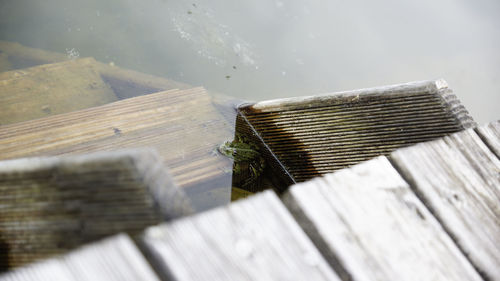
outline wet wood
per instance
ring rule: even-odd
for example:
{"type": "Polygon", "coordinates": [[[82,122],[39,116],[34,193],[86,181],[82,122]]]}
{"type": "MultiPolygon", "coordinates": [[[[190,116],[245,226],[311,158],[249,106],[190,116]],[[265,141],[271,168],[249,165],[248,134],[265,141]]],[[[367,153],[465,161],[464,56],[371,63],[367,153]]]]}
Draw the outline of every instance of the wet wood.
{"type": "Polygon", "coordinates": [[[28,47],[18,43],[0,40],[0,54],[4,55],[6,59],[5,63],[0,66],[2,71],[26,68],[44,64],[54,63],[69,60],[68,56],[66,54],[54,52],[33,48],[28,47]]]}
{"type": "Polygon", "coordinates": [[[0,275],[0,281],[39,281],[97,281],[101,280],[110,281],[126,281],[149,280],[153,281],[160,280],[156,275],[138,249],[127,235],[121,234],[96,243],[85,246],[67,255],[50,259],[0,275]]]}
{"type": "MultiPolygon", "coordinates": [[[[290,182],[300,182],[353,165],[380,155],[386,155],[396,149],[424,141],[434,139],[474,126],[473,120],[443,80],[418,82],[339,93],[266,101],[239,107],[241,119],[248,123],[249,131],[245,134],[256,135],[262,142],[262,150],[270,150],[268,160],[272,165],[274,156],[278,164],[274,165],[274,170],[280,170],[281,166],[290,174],[290,182]]],[[[236,130],[245,131],[245,126],[241,125],[236,130]]]]}
{"type": "Polygon", "coordinates": [[[169,280],[340,280],[331,269],[273,192],[268,191],[244,200],[238,201],[226,207],[217,209],[167,224],[148,228],[145,232],[143,239],[144,248],[151,258],[153,264],[162,279],[169,280]]]}
{"type": "Polygon", "coordinates": [[[191,204],[183,192],[173,182],[156,153],[149,150],[132,150],[126,151],[94,154],[78,156],[58,157],[25,158],[0,162],[0,242],[2,250],[0,264],[2,268],[14,267],[72,249],[80,245],[121,231],[136,234],[146,227],[167,220],[193,213],[191,204]]]}
{"type": "Polygon", "coordinates": [[[198,208],[203,209],[229,202],[231,181],[232,161],[216,152],[216,147],[233,136],[232,129],[211,103],[211,98],[202,87],[186,90],[172,90],[123,100],[102,106],[0,127],[0,159],[8,159],[37,155],[61,155],[113,150],[120,148],[152,147],[157,150],[172,174],[176,182],[192,195],[198,208]],[[205,194],[216,188],[227,189],[226,197],[210,197],[205,194]]]}
{"type": "MultiPolygon", "coordinates": [[[[391,158],[404,177],[414,188],[424,202],[432,211],[474,265],[487,280],[498,280],[500,272],[500,161],[482,141],[474,130],[470,129],[445,138],[431,142],[419,144],[415,146],[397,151],[391,154],[391,158]]],[[[478,130],[487,131],[490,125],[478,130]]]]}
{"type": "MultiPolygon", "coordinates": [[[[92,60],[92,69],[99,74],[99,81],[104,80],[113,90],[116,96],[121,99],[173,89],[186,89],[192,87],[184,83],[139,72],[127,69],[121,68],[113,64],[108,64],[92,60]]],[[[20,44],[6,41],[0,41],[0,71],[19,69],[45,64],[49,64],[66,61],[72,60],[65,54],[27,47],[20,44]]],[[[91,58],[86,59],[91,61],[91,58]]]]}
{"type": "Polygon", "coordinates": [[[284,195],[284,202],[323,254],[344,280],[482,280],[478,274],[432,215],[413,193],[410,188],[384,156],[371,160],[320,178],[292,186],[284,195]]]}
{"type": "Polygon", "coordinates": [[[88,58],[40,66],[19,70],[0,73],[0,125],[4,125],[77,110],[105,104],[118,100],[112,90],[101,78],[94,65],[96,60],[88,58]]]}

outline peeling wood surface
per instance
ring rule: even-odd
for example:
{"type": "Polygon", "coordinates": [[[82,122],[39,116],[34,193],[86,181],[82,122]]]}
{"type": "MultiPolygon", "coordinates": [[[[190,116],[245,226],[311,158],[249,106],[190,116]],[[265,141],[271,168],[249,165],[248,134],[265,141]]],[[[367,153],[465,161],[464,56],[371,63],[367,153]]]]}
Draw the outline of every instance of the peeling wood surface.
{"type": "Polygon", "coordinates": [[[289,173],[295,182],[300,182],[353,165],[380,155],[387,155],[393,150],[420,142],[434,139],[474,126],[474,122],[443,80],[412,83],[333,94],[269,101],[239,107],[240,113],[248,122],[252,130],[262,139],[266,146],[277,158],[289,173]]]}
{"type": "Polygon", "coordinates": [[[229,202],[232,164],[228,158],[216,153],[216,147],[233,137],[232,128],[213,106],[211,98],[202,87],[186,90],[173,90],[122,100],[102,106],[10,125],[0,126],[0,159],[8,159],[37,155],[61,155],[114,150],[118,148],[150,147],[157,150],[176,181],[182,187],[191,188],[191,193],[201,198],[197,204],[201,209],[229,202]],[[218,196],[210,198],[201,192],[208,192],[215,188],[224,188],[228,190],[223,199],[218,196]]]}
{"type": "MultiPolygon", "coordinates": [[[[474,265],[487,279],[500,281],[500,161],[482,141],[474,130],[470,129],[442,139],[399,150],[391,154],[391,158],[404,177],[415,189],[419,196],[432,211],[474,265]]],[[[478,130],[483,132],[492,126],[488,125],[478,130]]]]}
{"type": "Polygon", "coordinates": [[[331,269],[273,192],[268,191],[244,200],[235,202],[227,207],[215,209],[204,213],[170,223],[149,228],[144,232],[143,243],[162,279],[171,280],[340,280],[331,269]]]}
{"type": "Polygon", "coordinates": [[[193,213],[191,205],[182,191],[172,182],[161,161],[154,152],[147,150],[137,150],[64,157],[25,158],[0,162],[0,242],[2,250],[0,257],[0,268],[14,267],[72,249],[80,245],[121,231],[136,234],[148,226],[170,219],[193,213]]]}
{"type": "Polygon", "coordinates": [[[14,271],[0,275],[0,281],[39,281],[95,281],[99,280],[114,281],[155,281],[160,280],[155,274],[146,260],[130,238],[123,233],[99,242],[85,246],[67,255],[50,259],[24,267],[14,271]]]}
{"type": "Polygon", "coordinates": [[[320,178],[292,186],[284,195],[284,202],[332,266],[346,280],[482,280],[478,274],[432,215],[413,193],[410,188],[384,156],[374,159],[320,178]]]}
{"type": "Polygon", "coordinates": [[[33,67],[25,69],[0,73],[0,125],[9,124],[82,109],[105,104],[118,100],[110,86],[103,81],[96,69],[95,60],[88,58],[33,67]]]}

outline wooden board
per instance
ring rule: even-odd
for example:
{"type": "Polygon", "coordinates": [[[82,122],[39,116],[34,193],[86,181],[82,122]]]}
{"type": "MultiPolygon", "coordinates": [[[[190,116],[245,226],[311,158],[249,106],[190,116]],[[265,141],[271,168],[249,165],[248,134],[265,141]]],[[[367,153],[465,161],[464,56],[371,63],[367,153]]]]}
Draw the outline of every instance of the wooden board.
{"type": "Polygon", "coordinates": [[[320,178],[292,186],[283,196],[284,202],[323,254],[344,280],[482,280],[478,274],[432,215],[413,193],[410,188],[384,156],[371,160],[320,178]]]}
{"type": "Polygon", "coordinates": [[[97,107],[11,125],[0,126],[0,159],[10,159],[20,157],[46,155],[61,155],[113,150],[120,148],[152,147],[158,151],[177,183],[191,195],[197,208],[204,209],[229,202],[230,196],[232,161],[216,152],[216,148],[225,141],[233,138],[233,129],[212,105],[211,98],[202,87],[188,90],[173,90],[127,99],[97,107]],[[227,192],[210,193],[215,196],[206,196],[215,189],[227,190],[227,192]]]}
{"type": "MultiPolygon", "coordinates": [[[[121,99],[173,89],[184,89],[193,87],[184,83],[131,70],[121,68],[113,64],[107,64],[93,60],[92,67],[100,76],[113,90],[116,96],[121,99]]],[[[41,65],[72,60],[67,54],[58,53],[29,47],[16,43],[0,40],[0,71],[19,69],[41,65]]]]}
{"type": "Polygon", "coordinates": [[[27,158],[5,161],[0,161],[0,241],[1,247],[0,268],[14,267],[72,249],[80,245],[121,231],[136,234],[146,227],[163,221],[192,213],[192,207],[182,190],[175,186],[156,153],[149,150],[132,150],[76,156],[60,157],[27,158]]]}
{"type": "Polygon", "coordinates": [[[441,137],[475,125],[472,119],[443,80],[409,83],[347,92],[265,101],[239,107],[241,123],[237,125],[236,131],[250,136],[256,135],[261,142],[264,155],[269,155],[268,160],[276,171],[286,170],[290,174],[291,180],[283,179],[283,182],[300,182],[353,165],[380,155],[385,155],[398,148],[441,137]]]}
{"type": "Polygon", "coordinates": [[[47,51],[39,49],[33,48],[28,47],[18,43],[0,40],[0,53],[5,55],[6,63],[1,65],[1,70],[3,71],[16,69],[20,69],[45,64],[60,62],[64,61],[69,60],[68,56],[65,54],[54,52],[47,51]]]}
{"type": "Polygon", "coordinates": [[[495,153],[498,158],[500,158],[500,119],[499,121],[493,122],[490,123],[484,126],[482,126],[476,129],[478,134],[489,148],[495,153]]]}
{"type": "Polygon", "coordinates": [[[49,281],[97,281],[101,280],[110,281],[137,281],[141,280],[146,281],[153,281],[160,280],[132,241],[127,235],[121,234],[96,243],[85,246],[67,255],[47,260],[34,264],[0,275],[0,281],[28,281],[32,280],[49,281]]]}
{"type": "Polygon", "coordinates": [[[238,201],[226,207],[215,209],[198,215],[147,229],[143,238],[144,248],[151,257],[153,266],[157,269],[158,274],[165,280],[340,280],[331,269],[273,192],[267,191],[248,199],[238,201]]]}
{"type": "Polygon", "coordinates": [[[397,151],[391,154],[391,158],[404,177],[414,188],[424,202],[432,211],[474,265],[487,280],[499,280],[500,272],[500,160],[494,155],[473,130],[469,129],[463,132],[431,142],[419,144],[415,146],[397,151]]]}
{"type": "Polygon", "coordinates": [[[101,78],[94,65],[96,60],[88,58],[40,66],[19,70],[0,73],[0,125],[10,124],[14,123],[91,107],[106,104],[118,100],[111,88],[101,78]]]}

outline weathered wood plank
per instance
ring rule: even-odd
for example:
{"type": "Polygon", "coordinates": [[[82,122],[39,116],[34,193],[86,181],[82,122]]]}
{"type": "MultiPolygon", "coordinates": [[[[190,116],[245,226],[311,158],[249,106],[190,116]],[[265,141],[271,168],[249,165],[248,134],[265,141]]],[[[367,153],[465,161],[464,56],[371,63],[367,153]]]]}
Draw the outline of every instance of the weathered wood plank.
{"type": "Polygon", "coordinates": [[[192,209],[185,195],[172,181],[159,158],[154,152],[147,150],[138,150],[65,157],[27,158],[0,162],[0,242],[2,250],[0,257],[0,268],[14,267],[72,249],[82,244],[122,231],[137,234],[146,227],[163,221],[192,213],[192,209]]]}
{"type": "Polygon", "coordinates": [[[121,148],[151,147],[157,150],[177,183],[193,195],[198,197],[197,207],[203,209],[229,202],[231,179],[232,163],[228,158],[216,153],[216,147],[233,136],[233,129],[213,106],[210,95],[201,87],[187,90],[173,90],[122,100],[101,106],[10,125],[0,126],[0,159],[7,159],[37,155],[61,155],[91,152],[121,148]],[[228,189],[224,197],[207,199],[201,192],[209,192],[215,188],[228,189]]]}
{"type": "Polygon", "coordinates": [[[160,276],[167,280],[338,280],[338,278],[328,265],[273,192],[267,191],[247,199],[238,201],[226,207],[216,209],[191,217],[166,224],[149,228],[145,232],[143,240],[145,250],[150,254],[160,276]]]}
{"type": "Polygon", "coordinates": [[[31,280],[52,281],[97,281],[101,280],[112,281],[124,281],[128,280],[133,281],[154,281],[159,279],[130,238],[126,235],[120,234],[102,241],[87,245],[64,256],[47,260],[37,263],[0,275],[0,281],[27,281],[31,280]]]}
{"type": "Polygon", "coordinates": [[[380,87],[347,92],[265,101],[239,107],[241,123],[237,125],[237,132],[251,136],[257,135],[256,141],[263,141],[262,148],[264,155],[270,155],[267,160],[275,170],[280,170],[282,165],[292,179],[283,181],[300,182],[353,165],[380,155],[386,155],[398,148],[441,137],[476,125],[444,80],[435,80],[380,87]],[[270,153],[264,153],[270,148],[270,153]]]}
{"type": "Polygon", "coordinates": [[[481,278],[432,215],[412,192],[408,185],[391,165],[387,159],[382,156],[344,170],[292,186],[283,196],[283,200],[292,213],[330,263],[345,280],[481,280],[481,278]]]}
{"type": "Polygon", "coordinates": [[[104,82],[96,71],[95,60],[88,58],[45,65],[19,70],[0,73],[0,125],[9,124],[72,111],[105,104],[118,100],[111,88],[104,82]]]}
{"type": "Polygon", "coordinates": [[[500,157],[500,120],[497,120],[499,121],[489,123],[489,124],[479,127],[476,130],[483,140],[488,146],[496,155],[499,159],[500,157]]]}
{"type": "Polygon", "coordinates": [[[474,265],[488,280],[500,280],[500,161],[488,148],[471,128],[470,129],[445,138],[431,142],[421,144],[394,152],[390,157],[398,169],[432,211],[474,265]]]}

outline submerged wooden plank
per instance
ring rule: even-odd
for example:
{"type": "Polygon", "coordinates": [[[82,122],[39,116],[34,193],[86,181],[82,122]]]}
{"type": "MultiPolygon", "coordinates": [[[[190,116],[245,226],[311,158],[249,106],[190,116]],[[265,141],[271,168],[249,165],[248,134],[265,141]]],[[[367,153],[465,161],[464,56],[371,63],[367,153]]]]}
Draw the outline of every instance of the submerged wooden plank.
{"type": "Polygon", "coordinates": [[[91,107],[105,104],[118,100],[111,88],[101,79],[100,75],[96,72],[93,59],[89,58],[39,66],[26,69],[0,73],[0,125],[10,124],[14,123],[91,107]]]}
{"type": "Polygon", "coordinates": [[[256,135],[255,141],[261,141],[263,154],[270,149],[268,160],[275,170],[281,170],[281,165],[289,174],[292,179],[283,181],[300,182],[353,165],[380,155],[385,155],[398,148],[441,137],[470,127],[475,124],[464,108],[443,80],[418,82],[339,93],[265,101],[239,107],[240,122],[237,126],[237,132],[251,136],[256,135]]]}
{"type": "Polygon", "coordinates": [[[432,211],[477,269],[489,280],[500,280],[500,161],[481,140],[474,130],[470,129],[436,141],[421,144],[394,152],[391,158],[404,177],[414,188],[424,202],[432,211]]]}
{"type": "Polygon", "coordinates": [[[112,281],[124,281],[128,280],[133,281],[154,281],[159,279],[133,242],[127,235],[121,234],[102,241],[87,245],[64,256],[29,265],[7,273],[0,275],[0,281],[27,281],[31,280],[52,281],[97,281],[101,280],[112,281]]]}
{"type": "Polygon", "coordinates": [[[499,121],[489,123],[489,124],[479,127],[476,129],[478,133],[491,150],[495,153],[498,158],[500,158],[500,120],[497,120],[499,121]]]}
{"type": "Polygon", "coordinates": [[[39,65],[65,61],[69,59],[67,55],[65,54],[54,52],[33,48],[28,47],[18,43],[0,40],[0,53],[4,54],[6,58],[8,64],[3,65],[2,71],[31,67],[39,65]]]}
{"type": "Polygon", "coordinates": [[[82,244],[122,231],[137,234],[146,227],[163,221],[192,213],[192,209],[185,195],[172,181],[158,156],[150,150],[138,150],[65,157],[26,158],[0,162],[0,240],[2,247],[0,258],[1,268],[14,267],[72,249],[82,244]]]}
{"type": "Polygon", "coordinates": [[[340,280],[331,269],[273,192],[267,191],[250,198],[233,203],[227,207],[215,209],[198,215],[147,229],[142,240],[146,251],[151,256],[152,262],[160,276],[166,280],[340,280]]]}
{"type": "Polygon", "coordinates": [[[172,90],[123,100],[97,107],[6,126],[0,126],[0,159],[7,159],[37,155],[62,155],[125,148],[151,147],[157,150],[176,181],[181,186],[190,189],[191,194],[200,196],[197,205],[201,209],[229,202],[232,165],[231,160],[217,153],[215,148],[233,136],[233,129],[212,105],[211,98],[202,87],[186,90],[172,90]],[[204,201],[203,192],[207,192],[215,188],[226,188],[228,192],[224,198],[213,198],[204,201]]]}
{"type": "Polygon", "coordinates": [[[341,274],[343,280],[482,280],[478,274],[432,215],[413,193],[409,187],[385,157],[379,157],[374,159],[320,178],[292,186],[284,195],[284,202],[298,221],[333,267],[341,274]]]}
{"type": "MultiPolygon", "coordinates": [[[[100,76],[113,90],[118,98],[121,99],[173,89],[186,89],[192,87],[187,84],[172,80],[121,68],[113,64],[107,64],[95,61],[92,64],[93,68],[100,76]]],[[[0,71],[26,68],[44,64],[66,61],[74,59],[65,54],[27,47],[17,43],[0,40],[0,71]]]]}

